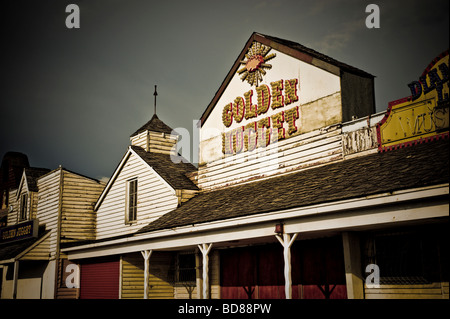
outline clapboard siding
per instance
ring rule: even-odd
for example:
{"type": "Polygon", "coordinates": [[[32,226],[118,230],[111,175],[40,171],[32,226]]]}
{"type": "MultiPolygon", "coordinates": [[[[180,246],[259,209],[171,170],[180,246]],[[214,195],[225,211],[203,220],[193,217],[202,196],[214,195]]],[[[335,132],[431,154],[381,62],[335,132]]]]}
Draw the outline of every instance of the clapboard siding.
{"type": "Polygon", "coordinates": [[[8,211],[7,220],[7,224],[8,226],[17,224],[18,219],[19,203],[20,202],[16,201],[16,196],[18,189],[14,189],[9,192],[9,206],[12,207],[12,211],[8,211]]]}
{"type": "Polygon", "coordinates": [[[49,259],[51,255],[50,248],[50,237],[48,237],[34,247],[22,257],[21,256],[21,260],[45,260],[49,259]]]}
{"type": "Polygon", "coordinates": [[[138,146],[142,148],[147,151],[158,153],[171,154],[169,153],[176,154],[174,147],[178,140],[176,135],[168,135],[168,134],[149,131],[146,131],[141,133],[130,138],[131,145],[138,146]]]}
{"type": "MultiPolygon", "coordinates": [[[[149,260],[149,290],[148,299],[170,299],[174,298],[174,289],[171,278],[172,277],[172,253],[154,251],[149,260]]],[[[122,291],[121,299],[142,299],[144,295],[144,259],[140,253],[135,253],[131,254],[123,255],[122,270],[122,291]]]]}
{"type": "Polygon", "coordinates": [[[198,182],[200,188],[207,189],[218,188],[242,182],[259,177],[266,177],[272,175],[321,164],[335,160],[342,159],[342,143],[341,130],[338,128],[331,128],[328,130],[317,130],[289,138],[270,145],[264,149],[258,148],[251,152],[245,152],[208,163],[199,167],[199,173],[198,182]]]}
{"type": "Polygon", "coordinates": [[[134,145],[138,146],[142,148],[147,151],[148,149],[148,136],[147,138],[148,131],[145,131],[141,133],[130,138],[131,144],[134,145]]]}
{"type": "Polygon", "coordinates": [[[45,225],[46,229],[51,231],[49,241],[51,258],[55,258],[57,243],[57,229],[60,199],[60,185],[61,169],[57,169],[38,179],[37,184],[39,190],[37,210],[37,217],[39,220],[40,225],[45,225]]]}
{"type": "Polygon", "coordinates": [[[366,299],[448,299],[449,297],[448,289],[449,283],[447,282],[437,282],[429,284],[405,285],[380,285],[380,288],[369,288],[364,284],[365,296],[366,299]]]}
{"type": "Polygon", "coordinates": [[[178,203],[178,199],[175,191],[156,174],[150,167],[134,154],[130,152],[125,164],[117,176],[97,210],[97,239],[99,239],[131,233],[136,231],[167,212],[177,207],[178,203]],[[126,193],[127,181],[133,178],[138,178],[137,209],[137,221],[130,225],[125,225],[126,201],[126,193]]]}
{"type": "Polygon", "coordinates": [[[142,299],[144,294],[144,259],[140,253],[129,254],[123,255],[122,260],[122,278],[121,299],[142,299]]]}
{"type": "Polygon", "coordinates": [[[174,147],[176,145],[177,141],[177,137],[173,135],[168,135],[163,133],[151,132],[150,130],[149,135],[149,151],[152,152],[167,154],[176,154],[176,151],[174,147]]]}
{"type": "Polygon", "coordinates": [[[92,179],[67,171],[63,171],[63,186],[61,211],[62,215],[61,224],[61,242],[67,242],[77,240],[84,240],[95,239],[95,232],[96,220],[94,210],[95,203],[104,187],[104,184],[92,179]]]}
{"type": "Polygon", "coordinates": [[[173,283],[174,271],[173,264],[174,254],[170,252],[162,252],[154,251],[151,256],[149,260],[149,299],[174,299],[174,290],[173,283]]]}
{"type": "Polygon", "coordinates": [[[7,225],[13,225],[19,223],[19,218],[21,201],[21,197],[24,193],[28,195],[27,200],[27,220],[35,219],[37,211],[37,200],[38,196],[37,192],[29,191],[26,183],[19,189],[14,189],[9,192],[9,203],[12,207],[12,211],[8,211],[7,221],[7,225]],[[17,193],[19,190],[20,194],[18,196],[17,193]]]}

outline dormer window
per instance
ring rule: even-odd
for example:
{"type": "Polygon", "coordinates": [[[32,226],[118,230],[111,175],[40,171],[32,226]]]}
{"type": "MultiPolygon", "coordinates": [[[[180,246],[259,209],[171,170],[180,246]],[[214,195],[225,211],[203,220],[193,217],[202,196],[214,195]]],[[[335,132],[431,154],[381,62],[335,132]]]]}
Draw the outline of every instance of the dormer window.
{"type": "Polygon", "coordinates": [[[137,179],[127,180],[127,186],[126,217],[126,223],[132,223],[136,221],[137,219],[137,179]]]}
{"type": "Polygon", "coordinates": [[[28,206],[28,194],[24,193],[26,194],[22,194],[20,198],[20,212],[19,221],[22,221],[27,220],[28,206]]]}

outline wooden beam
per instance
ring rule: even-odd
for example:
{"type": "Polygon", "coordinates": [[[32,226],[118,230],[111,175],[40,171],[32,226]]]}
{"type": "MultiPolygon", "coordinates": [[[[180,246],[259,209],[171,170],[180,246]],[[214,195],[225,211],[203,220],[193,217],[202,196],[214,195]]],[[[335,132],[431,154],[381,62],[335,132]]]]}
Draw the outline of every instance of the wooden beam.
{"type": "Polygon", "coordinates": [[[144,250],[146,251],[141,251],[141,253],[144,259],[144,299],[148,299],[149,287],[148,283],[149,279],[149,259],[152,253],[152,250],[144,250]]]}
{"type": "Polygon", "coordinates": [[[198,245],[198,247],[203,257],[202,263],[203,267],[203,275],[202,273],[203,279],[203,299],[209,299],[210,296],[209,291],[209,259],[208,255],[212,247],[212,243],[210,244],[203,243],[202,245],[198,245]]]}
{"type": "Polygon", "coordinates": [[[13,266],[14,264],[13,277],[13,286],[12,284],[13,299],[17,299],[17,285],[19,269],[19,260],[15,260],[13,266]]]}

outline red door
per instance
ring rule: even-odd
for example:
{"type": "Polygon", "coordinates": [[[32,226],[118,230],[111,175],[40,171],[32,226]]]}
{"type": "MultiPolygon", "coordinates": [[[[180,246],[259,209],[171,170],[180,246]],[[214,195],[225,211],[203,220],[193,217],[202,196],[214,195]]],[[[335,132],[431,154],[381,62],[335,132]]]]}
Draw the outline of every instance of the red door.
{"type": "Polygon", "coordinates": [[[283,255],[281,245],[277,244],[273,245],[267,245],[223,250],[220,257],[221,263],[221,299],[282,299],[286,296],[284,292],[283,255]]]}
{"type": "MultiPolygon", "coordinates": [[[[279,243],[250,247],[229,249],[221,251],[220,261],[221,279],[221,298],[226,299],[285,299],[284,261],[282,247],[279,243]]],[[[291,252],[292,298],[297,299],[347,299],[342,240],[340,236],[327,238],[308,240],[298,240],[292,245],[291,252]]]]}
{"type": "Polygon", "coordinates": [[[229,249],[221,251],[221,255],[220,259],[221,265],[220,267],[221,271],[221,299],[255,299],[255,294],[256,274],[254,266],[256,262],[254,253],[248,248],[238,248],[236,249],[229,249]]]}
{"type": "Polygon", "coordinates": [[[80,299],[119,299],[119,284],[120,278],[119,265],[119,260],[102,260],[84,262],[80,264],[80,299]]]}
{"type": "Polygon", "coordinates": [[[340,236],[325,238],[300,241],[295,242],[291,248],[292,282],[293,299],[345,299],[347,298],[343,249],[342,240],[340,236]]]}

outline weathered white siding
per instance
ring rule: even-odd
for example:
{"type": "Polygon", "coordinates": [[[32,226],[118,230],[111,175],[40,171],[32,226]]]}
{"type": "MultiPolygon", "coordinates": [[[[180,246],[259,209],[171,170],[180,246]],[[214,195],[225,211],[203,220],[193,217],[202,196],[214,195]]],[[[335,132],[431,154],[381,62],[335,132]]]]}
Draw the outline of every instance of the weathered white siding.
{"type": "Polygon", "coordinates": [[[371,152],[377,151],[378,143],[377,139],[376,124],[381,121],[384,116],[385,112],[382,112],[377,114],[366,117],[349,122],[343,123],[342,130],[343,149],[344,157],[351,157],[355,156],[366,155],[368,151],[371,152]]]}
{"type": "MultiPolygon", "coordinates": [[[[203,189],[209,189],[218,188],[259,178],[274,175],[342,159],[342,140],[340,126],[342,122],[342,105],[341,86],[339,74],[326,71],[287,55],[272,48],[271,53],[276,53],[276,57],[270,61],[272,68],[268,71],[260,85],[265,85],[269,87],[271,96],[276,93],[270,83],[278,81],[296,80],[296,94],[299,100],[289,103],[285,101],[281,107],[269,107],[265,113],[248,119],[244,118],[239,122],[233,120],[229,128],[225,127],[223,119],[223,111],[225,106],[250,90],[254,91],[252,104],[257,104],[256,88],[249,86],[247,82],[242,82],[238,74],[234,75],[201,128],[200,139],[198,186],[203,189]],[[223,154],[227,151],[222,146],[225,141],[223,134],[270,117],[272,131],[271,142],[266,148],[258,147],[252,151],[244,150],[237,154],[223,154]],[[274,126],[274,120],[278,115],[284,129],[286,138],[275,142],[276,130],[274,126]],[[296,130],[289,133],[288,113],[294,108],[298,108],[298,117],[295,121],[296,130]]],[[[280,93],[286,97],[287,87],[280,93]]]]}
{"type": "Polygon", "coordinates": [[[177,207],[178,201],[175,191],[166,183],[144,162],[136,155],[130,152],[123,167],[112,184],[97,211],[97,239],[132,233],[164,214],[172,210],[177,207]],[[129,225],[125,224],[126,204],[126,195],[127,181],[136,177],[138,181],[137,202],[137,221],[129,225]]]}
{"type": "Polygon", "coordinates": [[[251,152],[245,152],[199,166],[199,172],[198,183],[200,188],[207,189],[222,187],[251,180],[258,177],[264,177],[276,174],[285,173],[293,170],[305,168],[315,165],[322,164],[334,160],[342,159],[342,150],[341,129],[334,127],[327,130],[317,130],[280,141],[265,148],[258,148],[251,152]]]}
{"type": "Polygon", "coordinates": [[[148,151],[148,131],[145,131],[141,133],[131,137],[130,139],[131,145],[139,146],[140,147],[147,151],[148,151]]]}
{"type": "Polygon", "coordinates": [[[38,179],[37,184],[39,190],[37,210],[37,216],[40,225],[45,224],[47,230],[51,230],[50,241],[50,248],[51,258],[55,258],[56,254],[57,240],[57,231],[58,217],[60,206],[60,185],[61,169],[57,169],[38,179]]]}
{"type": "MultiPolygon", "coordinates": [[[[267,84],[270,88],[270,83],[281,80],[298,79],[298,86],[297,93],[299,100],[285,107],[273,110],[271,106],[266,113],[255,118],[260,119],[297,105],[306,105],[327,96],[341,92],[341,85],[339,75],[331,73],[310,64],[289,56],[277,50],[273,49],[269,53],[275,53],[276,57],[269,62],[272,66],[265,76],[263,81],[259,85],[267,84]]],[[[240,75],[236,73],[228,84],[205,123],[202,124],[202,130],[218,130],[222,132],[226,130],[222,121],[222,115],[223,107],[233,101],[239,96],[243,97],[245,92],[253,89],[253,104],[257,104],[255,87],[250,86],[247,82],[240,79],[240,75]]],[[[232,129],[241,125],[245,125],[256,119],[243,119],[241,123],[234,122],[228,129],[232,129]]],[[[313,108],[312,111],[322,111],[322,109],[313,108]]],[[[330,114],[323,114],[330,118],[330,114]]],[[[315,114],[310,114],[312,119],[315,114]]],[[[205,138],[201,137],[201,141],[205,138]]]]}

